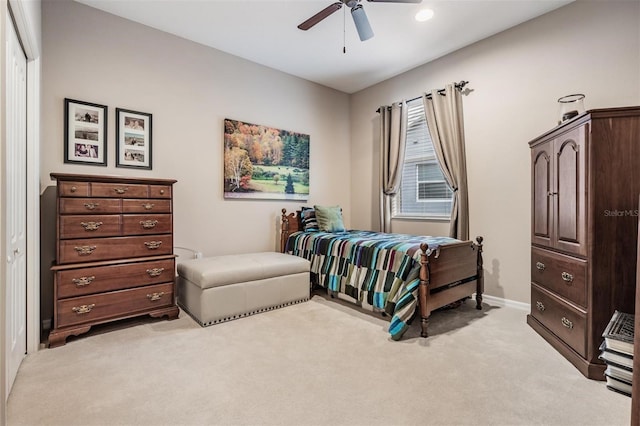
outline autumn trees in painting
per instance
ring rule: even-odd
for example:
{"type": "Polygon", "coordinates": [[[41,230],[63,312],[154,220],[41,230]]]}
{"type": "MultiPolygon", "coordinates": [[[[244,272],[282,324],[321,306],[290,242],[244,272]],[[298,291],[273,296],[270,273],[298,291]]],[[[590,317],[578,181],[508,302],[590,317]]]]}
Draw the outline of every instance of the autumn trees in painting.
{"type": "Polygon", "coordinates": [[[289,199],[306,200],[309,192],[309,135],[228,119],[224,120],[224,192],[226,198],[238,198],[289,199]]]}

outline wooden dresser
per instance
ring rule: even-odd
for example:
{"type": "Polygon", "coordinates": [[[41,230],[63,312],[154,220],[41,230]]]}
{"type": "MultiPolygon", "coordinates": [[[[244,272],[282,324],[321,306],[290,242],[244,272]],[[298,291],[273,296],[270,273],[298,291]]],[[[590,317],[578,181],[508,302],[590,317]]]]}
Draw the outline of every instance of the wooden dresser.
{"type": "Polygon", "coordinates": [[[637,197],[640,190],[640,106],[587,111],[530,142],[532,175],[531,280],[531,314],[527,316],[527,323],[588,378],[603,380],[605,365],[598,358],[603,331],[615,309],[634,314],[636,267],[636,238],[638,234],[637,197]]]}
{"type": "Polygon", "coordinates": [[[57,181],[57,213],[56,262],[52,268],[54,275],[54,326],[49,336],[49,346],[53,347],[65,344],[67,337],[87,332],[93,325],[140,315],[165,316],[176,319],[179,311],[175,303],[175,257],[173,253],[172,191],[175,180],[168,180],[52,173],[51,177],[57,181]]]}

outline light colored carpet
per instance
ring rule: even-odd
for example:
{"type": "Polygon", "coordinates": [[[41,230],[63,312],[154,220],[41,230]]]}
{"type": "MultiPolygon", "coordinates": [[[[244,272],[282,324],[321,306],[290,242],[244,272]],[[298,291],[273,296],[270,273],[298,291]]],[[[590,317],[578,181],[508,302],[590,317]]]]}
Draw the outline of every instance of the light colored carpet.
{"type": "Polygon", "coordinates": [[[434,313],[431,322],[431,338],[421,339],[417,320],[401,342],[388,339],[387,321],[316,295],[308,302],[202,329],[184,313],[175,321],[138,321],[104,329],[70,341],[63,347],[43,350],[26,358],[20,370],[8,403],[8,425],[19,425],[629,425],[631,399],[606,389],[604,382],[589,381],[525,324],[526,312],[512,308],[484,306],[484,311],[476,311],[471,300],[458,309],[434,313]]]}

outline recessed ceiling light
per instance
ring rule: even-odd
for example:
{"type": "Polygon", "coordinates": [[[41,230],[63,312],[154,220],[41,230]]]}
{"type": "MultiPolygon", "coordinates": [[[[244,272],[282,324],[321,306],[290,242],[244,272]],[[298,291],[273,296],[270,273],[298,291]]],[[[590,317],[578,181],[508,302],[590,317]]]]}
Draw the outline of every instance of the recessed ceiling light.
{"type": "Polygon", "coordinates": [[[415,15],[415,19],[420,22],[423,22],[428,20],[432,18],[434,14],[434,11],[430,9],[422,9],[415,15]]]}

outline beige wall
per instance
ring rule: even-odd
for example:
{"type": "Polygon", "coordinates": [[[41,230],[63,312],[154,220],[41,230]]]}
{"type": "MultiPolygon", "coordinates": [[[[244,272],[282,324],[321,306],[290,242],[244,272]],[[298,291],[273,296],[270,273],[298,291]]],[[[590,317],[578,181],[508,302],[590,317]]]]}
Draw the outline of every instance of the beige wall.
{"type": "Polygon", "coordinates": [[[345,207],[345,220],[349,222],[350,202],[349,100],[348,95],[150,28],[68,0],[43,1],[42,186],[50,185],[49,172],[83,173],[170,178],[178,179],[175,189],[175,244],[200,250],[206,255],[275,249],[277,217],[283,206],[290,210],[300,207],[301,202],[223,200],[223,118],[230,118],[309,134],[311,138],[310,193],[309,204],[339,204],[345,207]],[[108,105],[108,167],[63,164],[63,103],[64,97],[108,105]],[[115,167],[115,107],[153,113],[153,171],[142,171],[115,167]]]}
{"type": "MultiPolygon", "coordinates": [[[[447,82],[469,80],[472,92],[464,98],[465,127],[470,196],[470,234],[485,236],[486,294],[529,303],[530,192],[529,141],[557,124],[557,98],[571,93],[586,93],[586,109],[640,104],[640,3],[628,1],[579,1],[453,53],[353,95],[351,99],[352,199],[352,225],[356,228],[376,228],[378,223],[375,166],[378,162],[377,109],[379,105],[417,96],[428,89],[441,88],[447,82]]],[[[393,224],[395,231],[437,235],[443,232],[443,223],[405,222],[393,224]]]]}

